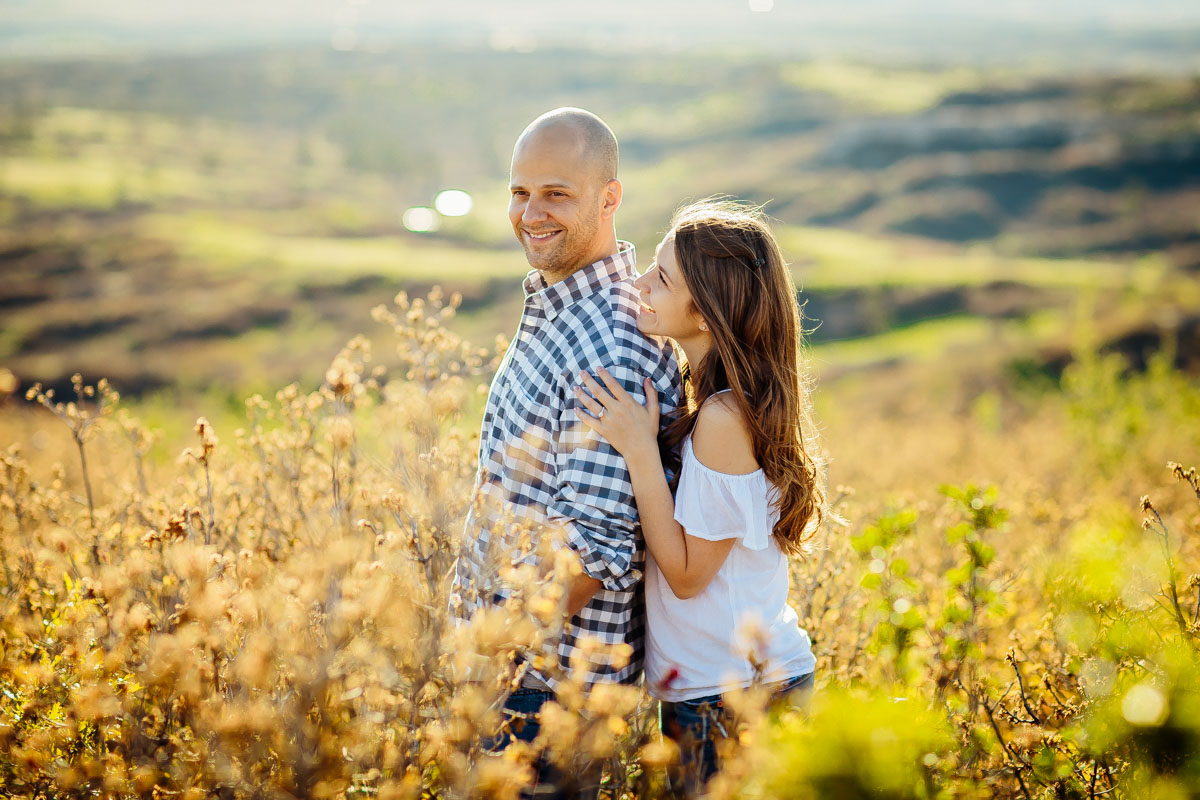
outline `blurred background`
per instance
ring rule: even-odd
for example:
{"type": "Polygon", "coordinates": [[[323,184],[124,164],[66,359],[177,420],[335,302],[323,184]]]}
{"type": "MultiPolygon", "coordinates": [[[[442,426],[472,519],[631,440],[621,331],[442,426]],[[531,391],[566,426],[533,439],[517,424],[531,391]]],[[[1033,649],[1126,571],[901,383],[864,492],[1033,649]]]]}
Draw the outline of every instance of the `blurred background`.
{"type": "Polygon", "coordinates": [[[239,413],[242,397],[295,381],[312,388],[345,341],[358,332],[387,343],[368,311],[402,290],[420,296],[436,283],[465,297],[455,327],[483,345],[516,326],[525,261],[508,228],[506,175],[512,143],[529,119],[557,105],[580,105],[605,117],[620,138],[625,197],[617,232],[637,244],[643,269],[675,206],[718,192],[766,205],[807,302],[819,410],[835,423],[840,408],[894,420],[922,409],[998,429],[1012,416],[1036,414],[1038,393],[1052,390],[1081,351],[1120,353],[1133,373],[1158,354],[1193,378],[1200,368],[1200,5],[1186,0],[1023,0],[1002,4],[948,0],[612,0],[608,3],[460,0],[432,3],[368,0],[213,0],[200,4],[139,0],[2,0],[0,12],[0,362],[24,388],[36,381],[68,392],[72,373],[108,378],[161,424],[186,430],[197,411],[239,413]]]}
{"type": "MultiPolygon", "coordinates": [[[[0,0],[0,744],[0,796],[466,796],[472,784],[504,796],[506,766],[474,762],[490,699],[451,666],[473,652],[501,666],[531,624],[488,616],[478,638],[441,617],[472,475],[485,387],[446,377],[461,358],[457,342],[436,347],[418,311],[402,343],[370,310],[441,287],[464,298],[449,326],[481,347],[515,331],[527,263],[507,224],[507,173],[513,141],[530,119],[558,105],[584,106],[608,120],[620,139],[625,196],[617,232],[637,244],[643,269],[677,205],[718,192],[765,206],[798,282],[810,329],[808,355],[832,512],[807,558],[792,560],[792,601],[818,652],[818,710],[812,727],[787,714],[749,736],[745,796],[880,797],[1195,797],[1200,780],[1200,504],[1200,268],[1200,1],[1178,0],[0,0]],[[22,394],[38,382],[72,401],[75,372],[90,386],[106,376],[123,396],[118,410],[103,385],[80,405],[48,410],[22,394]],[[325,373],[349,339],[367,336],[382,385],[356,396],[360,346],[325,373]]],[[[556,747],[605,757],[613,796],[655,797],[669,748],[638,750],[657,726],[646,704],[631,725],[602,713],[578,730],[556,724],[556,747]]],[[[510,608],[541,615],[547,592],[510,608]]],[[[625,702],[595,693],[606,713],[625,702]]]]}

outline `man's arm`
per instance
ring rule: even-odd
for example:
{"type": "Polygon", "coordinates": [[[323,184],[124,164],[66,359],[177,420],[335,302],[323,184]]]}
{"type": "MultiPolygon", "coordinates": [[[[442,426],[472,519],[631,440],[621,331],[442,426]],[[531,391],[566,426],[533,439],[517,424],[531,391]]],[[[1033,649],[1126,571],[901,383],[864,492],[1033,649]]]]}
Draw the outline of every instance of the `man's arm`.
{"type": "Polygon", "coordinates": [[[567,603],[567,615],[569,619],[579,613],[589,602],[602,585],[600,581],[583,573],[573,578],[568,590],[567,603]]]}
{"type": "MultiPolygon", "coordinates": [[[[601,587],[619,591],[630,589],[641,579],[641,570],[633,567],[636,550],[638,517],[628,468],[624,458],[601,437],[580,422],[573,392],[567,392],[568,401],[560,416],[554,442],[558,484],[548,514],[549,520],[562,525],[566,533],[566,543],[578,555],[583,572],[568,587],[567,610],[571,616],[578,614],[601,587]]],[[[641,398],[644,393],[642,372],[626,362],[607,366],[609,373],[631,393],[641,398]]]]}

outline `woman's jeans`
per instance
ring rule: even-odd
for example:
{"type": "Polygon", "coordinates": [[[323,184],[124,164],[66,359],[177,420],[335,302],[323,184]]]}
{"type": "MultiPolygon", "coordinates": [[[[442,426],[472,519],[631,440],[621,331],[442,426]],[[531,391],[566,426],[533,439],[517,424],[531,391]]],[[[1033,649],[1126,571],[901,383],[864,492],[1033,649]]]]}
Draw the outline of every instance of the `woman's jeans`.
{"type": "MultiPolygon", "coordinates": [[[[717,769],[717,739],[729,737],[728,720],[721,695],[713,695],[679,702],[662,702],[660,706],[660,726],[663,734],[669,737],[679,745],[680,769],[683,785],[675,788],[681,789],[688,795],[696,795],[717,769]]],[[[772,702],[778,702],[794,691],[811,692],[814,684],[814,672],[784,681],[772,688],[772,702]]]]}

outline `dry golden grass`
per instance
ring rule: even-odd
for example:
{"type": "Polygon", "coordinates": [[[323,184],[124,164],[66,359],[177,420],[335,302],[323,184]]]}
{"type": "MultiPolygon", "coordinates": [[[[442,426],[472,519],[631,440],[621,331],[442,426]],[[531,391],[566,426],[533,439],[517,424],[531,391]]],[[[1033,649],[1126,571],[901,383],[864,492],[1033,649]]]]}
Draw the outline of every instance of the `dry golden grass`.
{"type": "MultiPolygon", "coordinates": [[[[396,350],[376,360],[364,338],[350,342],[312,393],[293,386],[248,400],[241,428],[221,431],[200,418],[194,440],[173,464],[147,458],[155,436],[124,411],[110,386],[79,383],[72,403],[32,391],[33,406],[8,400],[0,424],[6,444],[0,469],[0,794],[23,797],[517,797],[535,750],[524,746],[486,757],[481,742],[497,728],[503,694],[521,677],[513,656],[545,645],[561,622],[562,585],[576,564],[529,531],[514,529],[495,567],[514,593],[512,601],[459,627],[448,612],[448,581],[474,476],[478,397],[498,351],[473,348],[444,327],[458,302],[436,293],[375,312],[396,334],[396,350]],[[518,563],[541,547],[541,570],[518,563]]],[[[825,528],[811,557],[793,565],[793,600],[820,656],[813,708],[764,713],[762,690],[731,697],[736,735],[723,743],[724,769],[708,790],[713,797],[1181,797],[1200,777],[1200,711],[1196,645],[1200,558],[1196,473],[1182,465],[1164,469],[1165,451],[1195,457],[1200,389],[1159,362],[1145,375],[1126,376],[1111,359],[1084,358],[1066,374],[1061,392],[1039,397],[997,387],[965,405],[960,392],[937,393],[927,375],[893,380],[889,403],[869,384],[844,383],[824,413],[837,509],[848,524],[825,528]]],[[[674,750],[658,739],[651,700],[637,687],[606,687],[588,694],[568,676],[558,707],[546,712],[540,745],[577,772],[598,761],[609,797],[664,797],[674,750]]],[[[0,374],[0,393],[16,388],[0,374]]]]}

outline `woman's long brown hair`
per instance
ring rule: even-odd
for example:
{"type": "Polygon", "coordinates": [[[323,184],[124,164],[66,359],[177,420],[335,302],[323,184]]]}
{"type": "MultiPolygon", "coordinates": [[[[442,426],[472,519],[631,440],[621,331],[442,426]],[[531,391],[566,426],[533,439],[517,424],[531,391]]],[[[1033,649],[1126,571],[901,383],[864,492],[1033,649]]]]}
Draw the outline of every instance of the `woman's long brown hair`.
{"type": "Polygon", "coordinates": [[[715,393],[729,388],[752,437],[754,455],[768,480],[777,488],[779,517],[773,532],[782,549],[791,556],[803,553],[803,546],[825,516],[825,501],[805,378],[800,366],[802,326],[795,287],[779,246],[758,209],[725,200],[706,200],[684,207],[675,214],[671,224],[677,263],[697,310],[712,332],[714,346],[698,364],[686,365],[685,401],[663,433],[663,448],[678,453],[679,445],[694,427],[700,406],[715,393]]]}

